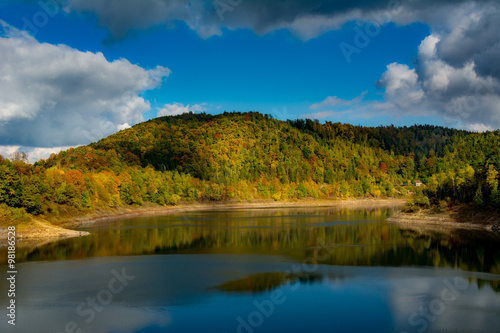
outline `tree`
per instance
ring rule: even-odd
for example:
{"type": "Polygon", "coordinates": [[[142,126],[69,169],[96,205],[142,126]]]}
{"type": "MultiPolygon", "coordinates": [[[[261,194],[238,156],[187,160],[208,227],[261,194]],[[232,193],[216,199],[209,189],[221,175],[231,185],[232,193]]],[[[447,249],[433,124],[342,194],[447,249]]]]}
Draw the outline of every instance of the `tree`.
{"type": "Polygon", "coordinates": [[[28,155],[24,152],[17,152],[17,151],[10,154],[10,160],[14,163],[22,162],[23,163],[29,163],[28,159],[28,155]]]}

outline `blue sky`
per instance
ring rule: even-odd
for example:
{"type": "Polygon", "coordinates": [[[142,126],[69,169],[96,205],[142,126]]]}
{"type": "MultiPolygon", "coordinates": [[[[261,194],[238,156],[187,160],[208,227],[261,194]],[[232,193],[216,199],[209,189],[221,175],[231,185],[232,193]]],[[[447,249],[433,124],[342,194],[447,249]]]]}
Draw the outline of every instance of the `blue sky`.
{"type": "Polygon", "coordinates": [[[279,119],[307,118],[369,126],[431,124],[478,130],[500,128],[498,85],[498,61],[500,37],[496,29],[500,16],[496,2],[444,1],[437,5],[429,1],[353,1],[349,4],[337,1],[273,1],[229,0],[211,1],[155,0],[133,1],[68,0],[16,1],[0,1],[1,10],[0,47],[2,58],[0,91],[0,155],[24,148],[33,151],[34,159],[55,149],[84,144],[158,115],[176,114],[188,111],[215,113],[226,111],[257,111],[270,114],[279,119]],[[495,21],[492,31],[483,28],[495,21]]]}

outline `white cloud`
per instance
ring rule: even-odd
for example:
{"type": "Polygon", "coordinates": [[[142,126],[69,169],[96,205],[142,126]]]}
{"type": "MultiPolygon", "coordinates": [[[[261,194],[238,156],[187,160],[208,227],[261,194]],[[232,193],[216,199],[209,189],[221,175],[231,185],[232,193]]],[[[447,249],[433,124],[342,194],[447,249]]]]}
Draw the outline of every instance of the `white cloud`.
{"type": "Polygon", "coordinates": [[[484,124],[479,124],[475,123],[477,124],[469,124],[461,126],[458,127],[461,129],[462,129],[475,132],[481,132],[492,131],[493,129],[492,127],[484,124]]]}
{"type": "MultiPolygon", "coordinates": [[[[482,131],[500,128],[500,85],[499,76],[495,74],[496,53],[500,48],[500,34],[496,36],[496,41],[491,37],[489,25],[497,25],[500,30],[500,13],[487,6],[481,6],[475,2],[456,7],[447,7],[451,14],[445,12],[441,9],[436,11],[443,19],[443,27],[437,28],[420,43],[414,69],[405,64],[395,63],[389,64],[375,85],[383,90],[383,101],[364,101],[362,95],[352,100],[345,100],[331,95],[321,102],[310,105],[311,110],[320,110],[316,113],[301,116],[320,119],[333,116],[349,109],[351,118],[367,116],[371,117],[375,114],[395,117],[408,116],[441,116],[447,125],[475,131],[482,131]],[[450,50],[455,50],[460,44],[455,35],[465,37],[470,29],[477,41],[468,40],[466,45],[469,50],[455,60],[450,54],[450,50]],[[484,53],[490,58],[491,68],[479,69],[477,64],[482,54],[482,50],[488,50],[484,53]],[[481,41],[482,36],[474,32],[484,25],[488,36],[481,41]],[[497,15],[498,21],[492,21],[493,15],[497,15]],[[453,39],[457,43],[449,43],[453,39]],[[470,49],[476,50],[475,54],[470,49]]],[[[437,14],[427,13],[426,17],[433,23],[437,14]]]]}
{"type": "Polygon", "coordinates": [[[378,82],[379,85],[385,88],[385,93],[393,96],[398,94],[402,92],[406,93],[413,90],[418,89],[418,76],[414,69],[410,69],[408,65],[404,65],[395,63],[392,63],[387,66],[387,70],[383,74],[381,78],[378,82]]]}
{"type": "Polygon", "coordinates": [[[410,69],[407,65],[392,63],[387,66],[387,70],[382,75],[380,80],[376,83],[378,87],[385,89],[385,102],[381,103],[377,102],[373,102],[372,105],[374,109],[383,110],[391,109],[395,112],[405,113],[409,109],[411,114],[415,108],[421,108],[425,110],[423,103],[424,92],[422,90],[418,81],[418,76],[414,69],[410,69]]]}
{"type": "Polygon", "coordinates": [[[124,123],[124,124],[117,125],[117,128],[119,131],[122,130],[129,128],[131,128],[131,127],[128,123],[124,123]]]}
{"type": "Polygon", "coordinates": [[[310,106],[311,111],[312,110],[320,108],[336,106],[347,106],[354,105],[360,103],[365,95],[366,95],[367,91],[366,91],[362,93],[362,94],[351,100],[342,99],[337,97],[338,96],[330,96],[326,98],[326,99],[319,103],[315,103],[310,106]]]}
{"type": "Polygon", "coordinates": [[[206,103],[199,104],[189,105],[184,106],[182,103],[175,103],[171,104],[166,104],[161,108],[158,110],[157,117],[178,115],[190,112],[190,111],[195,112],[202,112],[206,111],[206,103]]]}
{"type": "Polygon", "coordinates": [[[143,120],[143,113],[150,110],[150,104],[140,95],[145,91],[159,87],[163,79],[170,75],[170,70],[161,66],[148,70],[132,64],[126,59],[111,61],[106,60],[102,53],[83,52],[64,45],[53,45],[39,42],[25,33],[16,30],[4,22],[0,20],[0,53],[2,57],[0,64],[0,144],[47,147],[87,144],[113,133],[127,125],[137,123],[143,120]]]}
{"type": "Polygon", "coordinates": [[[311,110],[323,109],[328,108],[327,110],[322,110],[317,112],[306,114],[300,114],[298,118],[321,119],[332,117],[336,117],[349,114],[351,118],[365,118],[370,117],[367,112],[366,105],[368,104],[363,100],[365,95],[368,93],[365,90],[363,93],[351,100],[340,98],[336,96],[330,96],[321,102],[312,104],[310,107],[311,110]]]}
{"type": "Polygon", "coordinates": [[[343,114],[351,113],[351,110],[347,110],[343,111],[322,111],[309,114],[302,114],[298,116],[299,118],[318,119],[323,119],[325,118],[343,114]]]}
{"type": "Polygon", "coordinates": [[[396,116],[404,114],[409,115],[440,115],[448,125],[469,129],[482,131],[487,129],[500,128],[500,98],[498,94],[499,80],[491,76],[482,76],[477,73],[475,64],[472,59],[458,66],[452,66],[439,55],[440,36],[433,34],[424,39],[419,47],[416,67],[411,69],[406,65],[395,63],[388,65],[377,84],[380,88],[384,89],[384,103],[373,103],[374,108],[388,112],[396,116]]]}
{"type": "Polygon", "coordinates": [[[0,146],[0,155],[1,155],[5,158],[9,158],[11,154],[20,151],[21,146],[0,146]]]}
{"type": "Polygon", "coordinates": [[[28,159],[30,163],[34,163],[40,160],[49,158],[52,153],[56,154],[61,151],[66,150],[70,148],[69,146],[61,147],[42,148],[36,147],[9,146],[0,146],[0,155],[6,158],[10,158],[11,154],[18,152],[23,152],[27,154],[28,159]]]}
{"type": "Polygon", "coordinates": [[[312,110],[324,107],[331,106],[335,106],[341,104],[342,100],[340,99],[336,96],[330,96],[326,98],[326,99],[319,103],[312,104],[310,107],[312,110]]]}

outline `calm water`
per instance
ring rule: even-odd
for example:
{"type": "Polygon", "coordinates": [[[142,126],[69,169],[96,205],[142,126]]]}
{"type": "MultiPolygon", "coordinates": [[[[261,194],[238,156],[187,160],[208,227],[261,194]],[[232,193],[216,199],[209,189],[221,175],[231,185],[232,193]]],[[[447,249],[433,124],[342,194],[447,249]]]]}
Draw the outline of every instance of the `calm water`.
{"type": "MultiPolygon", "coordinates": [[[[0,332],[94,332],[221,332],[385,332],[500,332],[500,239],[492,234],[468,231],[438,232],[416,232],[388,224],[383,220],[395,212],[394,208],[350,210],[326,208],[291,209],[217,210],[192,212],[176,215],[119,220],[81,229],[91,231],[91,236],[56,242],[33,248],[18,248],[17,303],[17,326],[7,325],[6,315],[0,322],[0,332]]],[[[7,282],[4,278],[0,282],[2,309],[6,303],[7,282]]],[[[5,250],[0,250],[2,259],[6,257],[5,250]]],[[[3,264],[0,268],[4,273],[8,268],[3,264]]]]}

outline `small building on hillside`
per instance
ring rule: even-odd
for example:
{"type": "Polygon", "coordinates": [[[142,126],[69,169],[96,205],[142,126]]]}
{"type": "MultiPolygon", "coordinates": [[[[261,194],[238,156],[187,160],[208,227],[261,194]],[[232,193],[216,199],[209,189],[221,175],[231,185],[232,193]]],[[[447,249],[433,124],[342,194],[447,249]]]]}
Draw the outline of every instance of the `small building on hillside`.
{"type": "Polygon", "coordinates": [[[418,178],[415,183],[415,184],[417,187],[422,185],[423,184],[418,178]]]}

